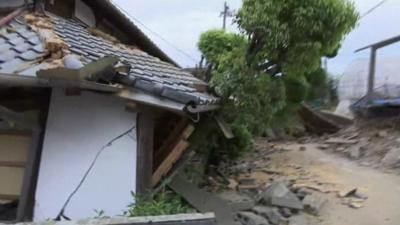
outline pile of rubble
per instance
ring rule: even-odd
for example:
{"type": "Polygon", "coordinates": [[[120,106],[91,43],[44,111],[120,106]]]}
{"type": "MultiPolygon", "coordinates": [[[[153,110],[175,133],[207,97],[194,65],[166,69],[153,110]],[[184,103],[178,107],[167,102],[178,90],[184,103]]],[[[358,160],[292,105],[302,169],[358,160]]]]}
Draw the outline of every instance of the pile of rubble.
{"type": "Polygon", "coordinates": [[[393,128],[381,128],[360,126],[362,127],[353,126],[334,134],[312,139],[307,138],[303,140],[303,143],[311,142],[309,141],[320,143],[318,147],[322,150],[329,151],[340,154],[353,160],[357,160],[361,165],[387,169],[396,169],[400,168],[400,130],[393,128]]]}
{"type": "MultiPolygon", "coordinates": [[[[332,200],[336,203],[342,204],[354,209],[362,208],[368,198],[361,190],[354,187],[343,187],[332,178],[326,177],[309,169],[295,164],[289,160],[277,161],[275,156],[288,151],[307,151],[307,144],[300,145],[294,149],[286,148],[281,145],[269,142],[265,139],[256,140],[256,150],[239,161],[221,163],[214,171],[214,176],[208,177],[206,189],[211,192],[218,193],[218,197],[228,201],[239,222],[244,225],[261,224],[284,225],[307,224],[318,224],[320,212],[328,202],[332,200]]],[[[354,138],[340,144],[336,142],[338,137],[326,136],[319,147],[328,149],[338,145],[350,147],[355,144],[354,138]]]]}
{"type": "Polygon", "coordinates": [[[244,225],[250,225],[254,224],[261,225],[261,224],[266,225],[271,224],[275,225],[296,224],[301,217],[297,216],[302,212],[306,212],[312,215],[318,215],[321,209],[327,201],[326,199],[316,193],[312,193],[305,189],[300,188],[294,190],[289,189],[285,182],[274,182],[254,200],[254,206],[252,207],[245,208],[237,213],[237,219],[244,225]]]}

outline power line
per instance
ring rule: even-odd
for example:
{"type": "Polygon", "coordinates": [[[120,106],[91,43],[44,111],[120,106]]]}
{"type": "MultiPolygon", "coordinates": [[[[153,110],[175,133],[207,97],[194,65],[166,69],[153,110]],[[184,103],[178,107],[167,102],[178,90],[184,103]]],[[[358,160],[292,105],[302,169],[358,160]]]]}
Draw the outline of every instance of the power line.
{"type": "Polygon", "coordinates": [[[192,60],[193,62],[197,63],[198,61],[187,53],[179,48],[169,41],[162,37],[162,36],[151,29],[138,19],[124,9],[122,8],[113,1],[111,1],[120,11],[124,12],[127,16],[135,21],[146,29],[154,35],[156,36],[169,45],[177,51],[184,55],[188,58],[192,60]]]}
{"type": "Polygon", "coordinates": [[[374,11],[381,6],[387,2],[387,0],[382,0],[382,1],[378,3],[378,4],[374,6],[363,14],[360,18],[360,20],[374,11]]]}

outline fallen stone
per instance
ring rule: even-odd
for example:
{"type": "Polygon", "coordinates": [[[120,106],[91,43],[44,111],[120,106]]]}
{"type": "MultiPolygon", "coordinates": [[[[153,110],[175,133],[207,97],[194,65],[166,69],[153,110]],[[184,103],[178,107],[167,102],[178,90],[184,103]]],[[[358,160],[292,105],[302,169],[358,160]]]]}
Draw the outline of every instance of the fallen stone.
{"type": "Polygon", "coordinates": [[[366,200],[368,199],[368,196],[366,194],[362,193],[358,190],[357,191],[354,195],[354,197],[359,199],[366,200]]]}
{"type": "Polygon", "coordinates": [[[238,212],[237,215],[238,220],[244,225],[268,225],[270,224],[267,219],[264,218],[251,212],[238,212]]]}
{"type": "Polygon", "coordinates": [[[351,147],[348,152],[350,158],[355,160],[360,158],[361,156],[361,146],[357,145],[355,145],[351,147]]]}
{"type": "Polygon", "coordinates": [[[280,182],[276,182],[272,184],[261,194],[262,202],[268,205],[283,207],[289,208],[292,209],[303,209],[303,204],[294,193],[289,190],[284,183],[280,182]]]}
{"type": "Polygon", "coordinates": [[[345,152],[347,149],[348,148],[342,147],[337,147],[335,150],[335,152],[345,152]]]}
{"type": "Polygon", "coordinates": [[[384,138],[388,136],[388,132],[386,131],[379,131],[377,134],[378,137],[384,138]]]}
{"type": "Polygon", "coordinates": [[[297,197],[302,200],[303,199],[308,195],[311,194],[311,191],[310,191],[305,188],[299,188],[296,192],[297,197]]]}
{"type": "Polygon", "coordinates": [[[218,194],[218,197],[229,202],[229,206],[230,205],[233,212],[244,211],[252,209],[256,204],[254,200],[247,196],[241,195],[236,192],[232,191],[225,191],[227,192],[222,192],[218,194]]]}
{"type": "Polygon", "coordinates": [[[241,192],[251,191],[254,192],[254,191],[258,192],[259,186],[260,185],[255,184],[253,185],[238,185],[238,191],[241,192]]]}
{"type": "Polygon", "coordinates": [[[291,217],[289,220],[289,225],[308,225],[310,224],[308,220],[305,215],[298,215],[291,217]]]}
{"type": "Polygon", "coordinates": [[[253,208],[252,211],[258,215],[262,216],[265,218],[267,218],[270,223],[274,225],[286,225],[288,224],[288,220],[279,213],[279,209],[274,207],[261,206],[257,206],[253,208]]]}
{"type": "Polygon", "coordinates": [[[286,218],[290,218],[292,215],[292,213],[290,209],[286,208],[280,208],[279,211],[282,216],[286,218]]]}
{"type": "Polygon", "coordinates": [[[238,181],[240,185],[255,185],[257,183],[255,178],[252,176],[243,176],[239,177],[238,181]]]}
{"type": "Polygon", "coordinates": [[[233,179],[229,179],[228,182],[229,180],[228,188],[234,190],[232,189],[236,189],[238,185],[238,182],[237,181],[233,179]]]}
{"type": "Polygon", "coordinates": [[[306,151],[308,149],[304,146],[300,146],[299,149],[301,151],[306,151]]]}
{"type": "Polygon", "coordinates": [[[231,205],[230,203],[232,211],[236,212],[241,211],[245,211],[250,210],[256,205],[255,201],[251,200],[247,201],[237,202],[232,202],[231,205]]]}
{"type": "Polygon", "coordinates": [[[394,168],[400,165],[400,148],[394,148],[390,150],[386,153],[386,154],[381,161],[382,165],[386,167],[393,168],[394,168]]]}
{"type": "Polygon", "coordinates": [[[321,150],[325,150],[330,148],[330,145],[326,144],[321,144],[316,147],[321,150]]]}
{"type": "Polygon", "coordinates": [[[358,202],[351,202],[349,205],[351,208],[358,209],[363,207],[363,204],[358,202]]]}
{"type": "Polygon", "coordinates": [[[350,188],[352,189],[347,189],[339,191],[338,196],[342,198],[349,197],[351,197],[356,193],[357,189],[358,188],[350,188]]]}
{"type": "Polygon", "coordinates": [[[315,193],[306,196],[303,201],[304,207],[305,210],[309,213],[317,216],[319,215],[321,210],[328,201],[328,200],[321,195],[319,195],[315,193]]]}
{"type": "Polygon", "coordinates": [[[330,138],[324,142],[327,144],[345,144],[347,145],[354,144],[358,143],[358,140],[352,139],[348,140],[350,139],[338,138],[330,138]]]}

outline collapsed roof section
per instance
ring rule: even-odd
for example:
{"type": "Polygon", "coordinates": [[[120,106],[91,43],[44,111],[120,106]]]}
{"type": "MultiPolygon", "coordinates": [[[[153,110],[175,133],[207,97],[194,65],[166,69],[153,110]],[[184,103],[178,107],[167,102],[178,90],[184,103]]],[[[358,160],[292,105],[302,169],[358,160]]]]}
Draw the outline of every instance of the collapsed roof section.
{"type": "Polygon", "coordinates": [[[19,15],[0,28],[0,84],[38,86],[68,86],[99,91],[112,92],[121,97],[160,107],[181,111],[190,107],[193,111],[195,107],[200,111],[214,110],[217,106],[218,99],[207,92],[207,84],[179,68],[150,55],[134,47],[122,44],[113,37],[95,29],[90,28],[75,19],[66,19],[47,13],[46,15],[38,14],[31,14],[19,15]],[[100,73],[94,70],[104,68],[103,73],[107,72],[106,76],[96,79],[87,79],[92,75],[80,76],[68,76],[72,73],[60,73],[56,70],[61,68],[79,73],[83,70],[87,73],[100,73]],[[110,65],[100,65],[110,57],[118,59],[110,65]],[[126,67],[122,72],[115,68],[118,67],[126,67]],[[44,71],[45,76],[37,76],[44,71]],[[92,71],[87,69],[83,69],[91,66],[92,71]],[[109,66],[114,67],[111,71],[109,66]]]}

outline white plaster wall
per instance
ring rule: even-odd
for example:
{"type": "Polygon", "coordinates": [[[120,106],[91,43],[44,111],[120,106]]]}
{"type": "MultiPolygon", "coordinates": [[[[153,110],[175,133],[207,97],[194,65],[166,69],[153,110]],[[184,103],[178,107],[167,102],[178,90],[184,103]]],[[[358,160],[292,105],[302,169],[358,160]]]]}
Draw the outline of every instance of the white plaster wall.
{"type": "MultiPolygon", "coordinates": [[[[136,113],[126,112],[123,101],[110,95],[103,95],[90,92],[82,92],[81,96],[65,96],[63,89],[54,89],[52,95],[44,142],[35,201],[34,220],[38,221],[56,217],[67,197],[75,188],[97,153],[102,146],[115,137],[131,128],[136,122],[136,113]]],[[[108,216],[121,215],[123,211],[132,200],[130,192],[135,190],[136,182],[136,129],[133,133],[120,139],[102,153],[86,181],[71,201],[64,214],[72,219],[79,219],[96,216],[94,210],[104,210],[108,216]]]]}

